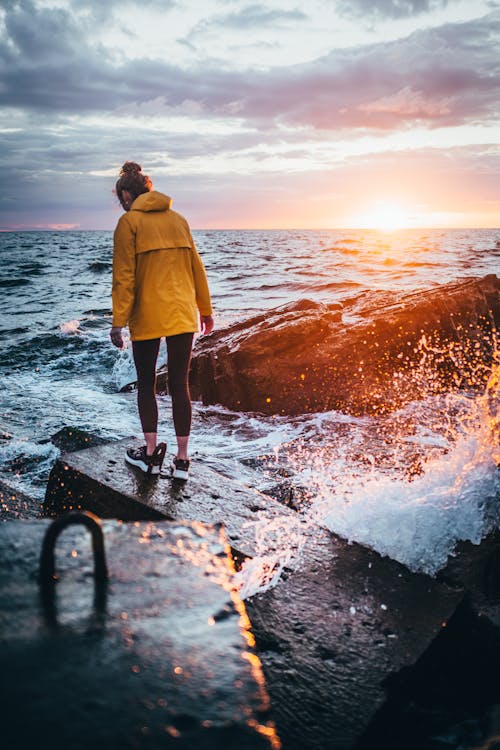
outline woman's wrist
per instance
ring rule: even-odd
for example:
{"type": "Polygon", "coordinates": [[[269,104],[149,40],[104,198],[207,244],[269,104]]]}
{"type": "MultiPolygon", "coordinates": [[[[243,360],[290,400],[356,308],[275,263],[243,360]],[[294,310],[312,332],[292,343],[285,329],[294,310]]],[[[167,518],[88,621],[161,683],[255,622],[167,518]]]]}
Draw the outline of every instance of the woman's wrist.
{"type": "Polygon", "coordinates": [[[201,332],[202,334],[206,335],[210,334],[213,330],[214,326],[214,320],[212,314],[206,315],[200,314],[201,332]]]}
{"type": "Polygon", "coordinates": [[[118,348],[122,348],[123,344],[122,327],[120,326],[112,326],[110,333],[110,338],[114,346],[118,348]]]}

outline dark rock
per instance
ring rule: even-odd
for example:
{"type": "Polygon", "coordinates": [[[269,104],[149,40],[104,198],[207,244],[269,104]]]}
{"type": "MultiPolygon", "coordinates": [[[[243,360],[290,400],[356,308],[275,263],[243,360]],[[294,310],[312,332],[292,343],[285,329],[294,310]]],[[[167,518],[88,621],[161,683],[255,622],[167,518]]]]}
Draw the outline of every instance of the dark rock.
{"type": "Polygon", "coordinates": [[[193,396],[207,404],[219,403],[235,410],[287,415],[336,409],[355,414],[389,412],[410,401],[441,390],[483,384],[490,371],[494,347],[493,328],[500,326],[500,280],[493,274],[480,279],[472,278],[412,294],[372,292],[357,298],[341,312],[337,309],[305,300],[270,310],[197,341],[191,368],[191,387],[193,396]]]}
{"type": "Polygon", "coordinates": [[[492,709],[500,703],[500,689],[498,679],[500,668],[500,629],[487,620],[479,616],[464,602],[413,667],[404,669],[386,679],[388,699],[356,746],[356,750],[370,750],[381,747],[385,750],[433,750],[439,748],[475,748],[491,734],[492,709]]]}
{"type": "Polygon", "coordinates": [[[0,479],[0,521],[13,520],[19,518],[27,519],[30,518],[40,518],[42,515],[42,504],[38,502],[18,489],[14,486],[0,479]]]}
{"type": "Polygon", "coordinates": [[[230,592],[232,578],[222,530],[206,526],[164,522],[127,524],[109,521],[103,523],[109,581],[93,602],[88,532],[80,526],[63,531],[57,543],[56,570],[59,576],[55,600],[51,603],[41,599],[37,580],[40,549],[49,521],[18,521],[0,525],[0,687],[2,695],[2,747],[19,750],[50,747],[56,750],[157,750],[161,748],[245,750],[279,748],[280,744],[269,716],[269,705],[259,661],[251,649],[252,638],[242,602],[230,592]]]}
{"type": "Polygon", "coordinates": [[[107,442],[101,437],[93,433],[81,429],[77,427],[65,426],[50,438],[51,442],[62,451],[67,452],[78,451],[83,449],[105,444],[107,442]]]}

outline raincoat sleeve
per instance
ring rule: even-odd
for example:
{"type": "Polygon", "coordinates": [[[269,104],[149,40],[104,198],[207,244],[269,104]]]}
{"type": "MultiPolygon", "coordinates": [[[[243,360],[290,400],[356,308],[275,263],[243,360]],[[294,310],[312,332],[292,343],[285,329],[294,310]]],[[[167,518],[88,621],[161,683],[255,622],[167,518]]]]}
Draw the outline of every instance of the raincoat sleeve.
{"type": "Polygon", "coordinates": [[[124,215],[118,222],[114,235],[113,270],[112,297],[113,319],[112,325],[122,327],[128,324],[134,301],[136,259],[135,248],[135,233],[124,215]]]}
{"type": "Polygon", "coordinates": [[[192,245],[192,268],[195,286],[196,301],[200,314],[204,316],[212,315],[213,310],[212,309],[211,301],[205,269],[201,259],[193,240],[192,245]]]}

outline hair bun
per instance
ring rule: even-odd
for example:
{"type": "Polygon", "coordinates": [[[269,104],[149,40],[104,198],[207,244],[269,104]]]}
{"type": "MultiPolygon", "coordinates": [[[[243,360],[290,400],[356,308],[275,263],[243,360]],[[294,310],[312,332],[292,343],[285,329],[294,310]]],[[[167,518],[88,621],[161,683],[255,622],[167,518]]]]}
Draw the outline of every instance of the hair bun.
{"type": "Polygon", "coordinates": [[[137,174],[141,173],[142,169],[141,165],[130,161],[128,161],[123,164],[120,171],[120,175],[131,174],[137,174]]]}

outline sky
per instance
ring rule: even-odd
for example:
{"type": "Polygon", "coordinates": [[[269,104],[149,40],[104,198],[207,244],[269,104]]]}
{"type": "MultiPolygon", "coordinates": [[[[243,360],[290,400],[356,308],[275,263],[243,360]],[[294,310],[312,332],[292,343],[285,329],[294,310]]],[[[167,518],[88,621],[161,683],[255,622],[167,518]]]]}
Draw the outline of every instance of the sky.
{"type": "Polygon", "coordinates": [[[187,218],[193,228],[500,227],[500,0],[310,0],[306,3],[265,0],[0,0],[0,148],[3,178],[0,182],[0,229],[49,228],[112,229],[122,213],[112,189],[123,161],[138,161],[159,190],[173,196],[173,207],[187,218]]]}

